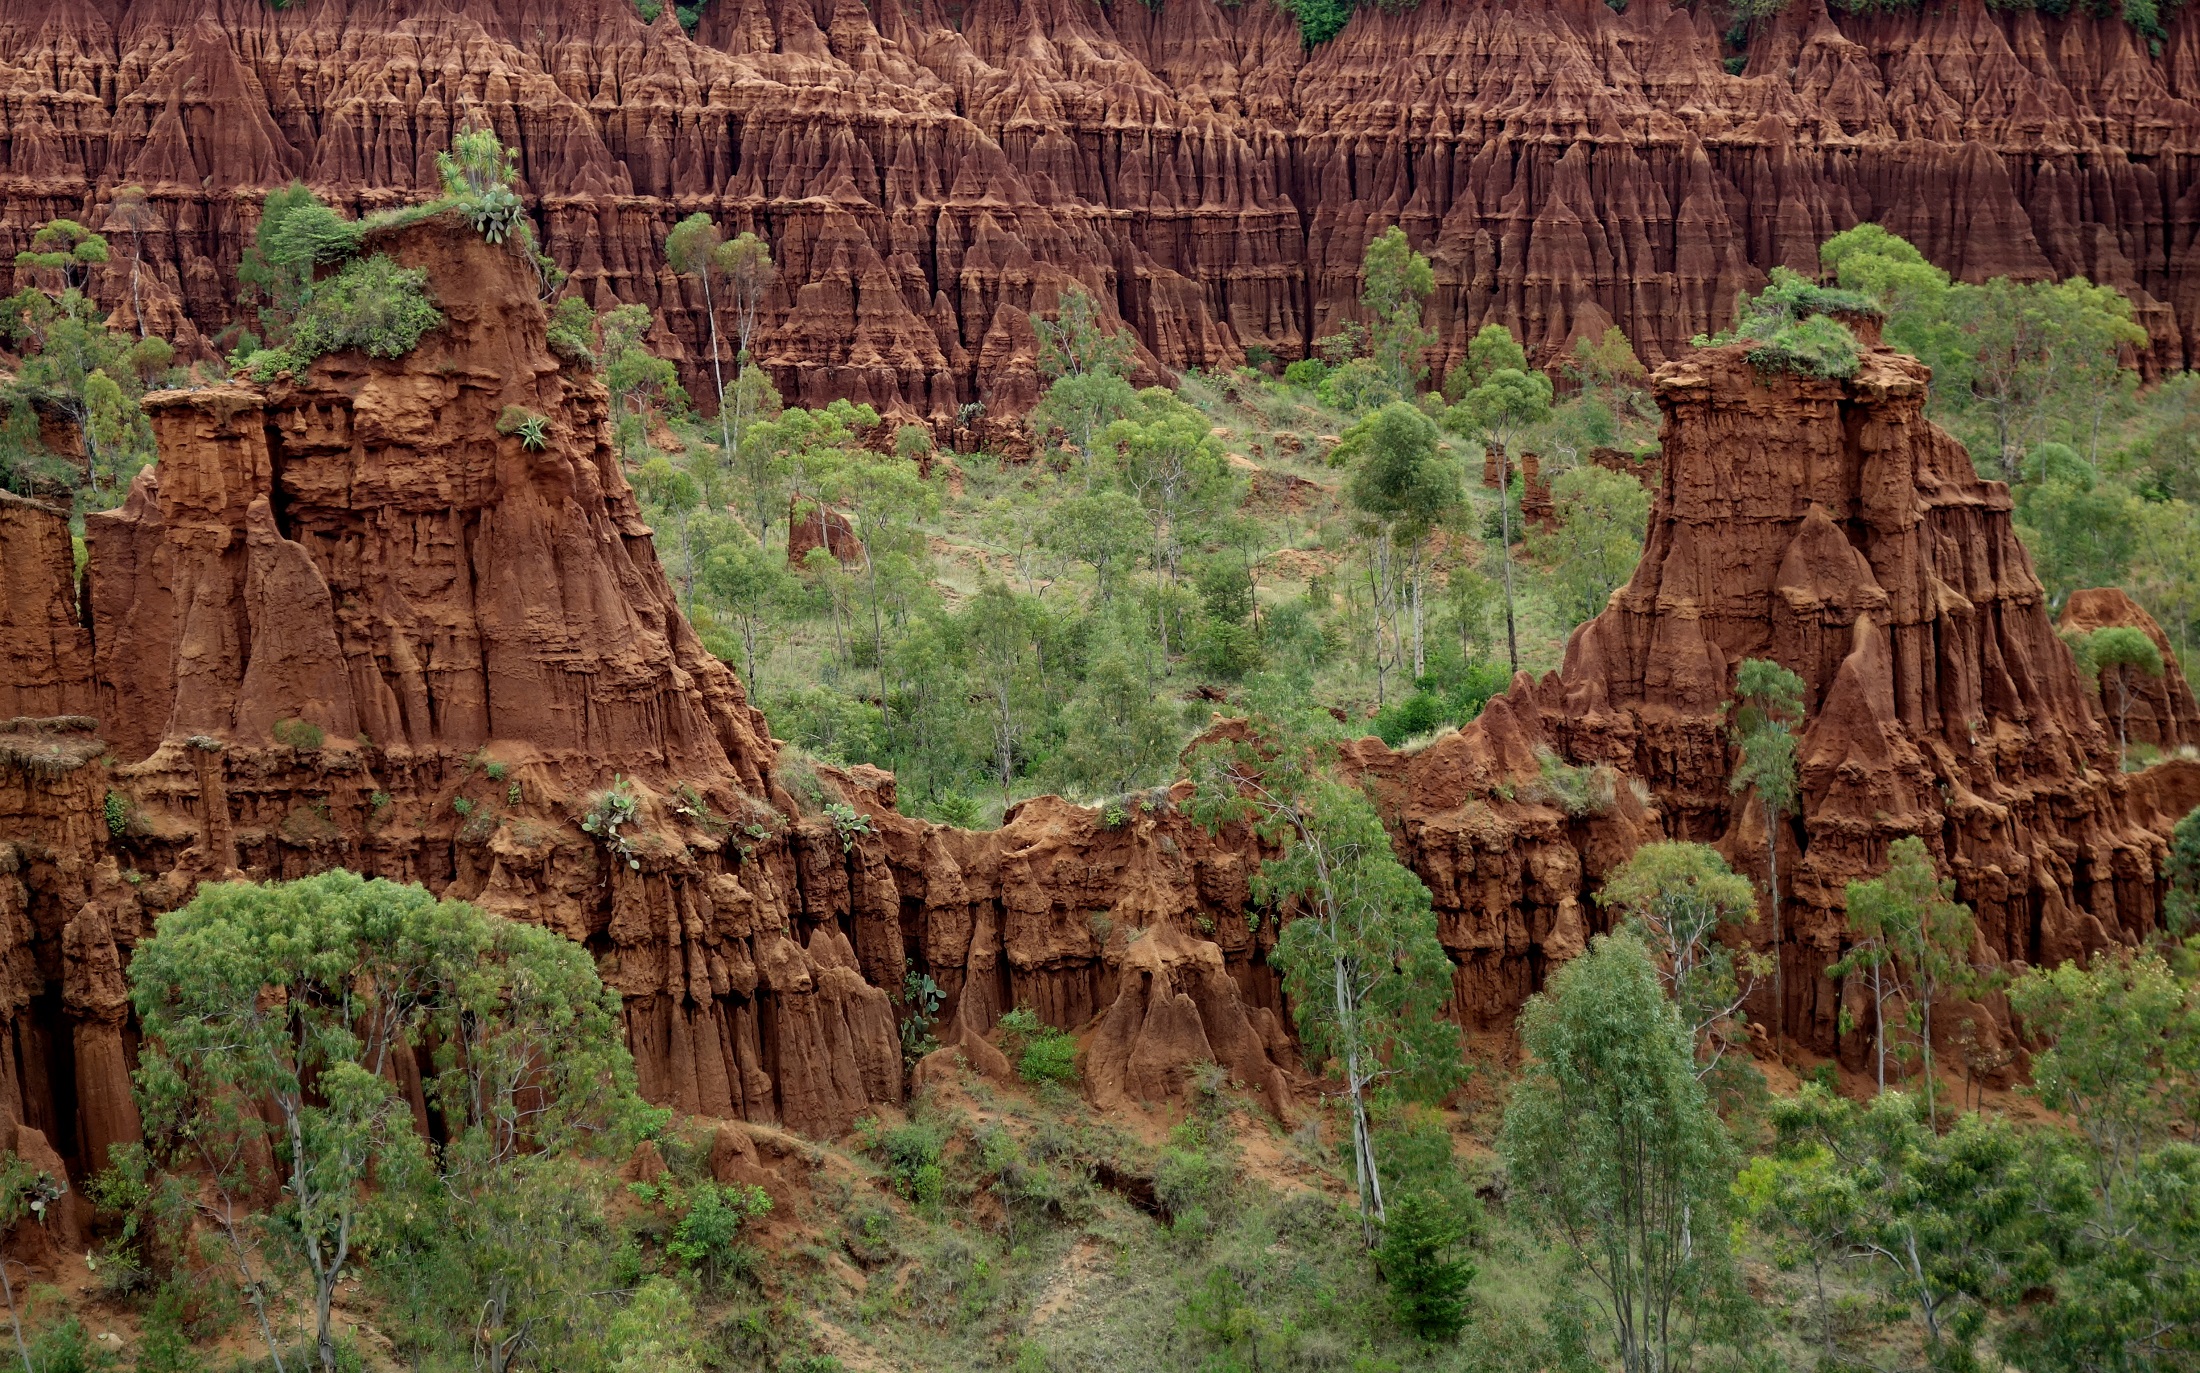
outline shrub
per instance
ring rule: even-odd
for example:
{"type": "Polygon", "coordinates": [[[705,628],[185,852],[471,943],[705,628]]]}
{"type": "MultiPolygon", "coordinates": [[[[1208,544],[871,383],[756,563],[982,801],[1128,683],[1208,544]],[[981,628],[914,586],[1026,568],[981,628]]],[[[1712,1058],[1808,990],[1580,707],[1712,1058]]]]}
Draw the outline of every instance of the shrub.
{"type": "Polygon", "coordinates": [[[740,1241],[747,1225],[771,1211],[772,1200],[761,1188],[746,1184],[720,1185],[705,1181],[685,1195],[686,1210],[666,1247],[669,1253],[691,1269],[701,1269],[707,1286],[716,1287],[724,1276],[746,1269],[749,1256],[740,1241]]]}
{"type": "Polygon", "coordinates": [[[1557,805],[1571,817],[1578,818],[1607,812],[1616,800],[1613,774],[1600,767],[1569,765],[1548,747],[1538,746],[1536,752],[1539,774],[1532,798],[1557,805]]]}
{"type": "Polygon", "coordinates": [[[1030,1007],[1018,1007],[1003,1016],[1000,1022],[1002,1049],[1016,1064],[1019,1075],[1025,1082],[1067,1084],[1077,1078],[1075,1041],[1061,1029],[1041,1024],[1030,1007]]]}
{"type": "Polygon", "coordinates": [[[300,719],[286,719],[275,722],[270,731],[276,741],[298,751],[308,752],[320,749],[325,739],[324,731],[318,726],[300,719]]]}
{"type": "Polygon", "coordinates": [[[1771,271],[1770,284],[1758,296],[1741,300],[1734,329],[1709,338],[1699,335],[1694,342],[1705,346],[1736,342],[1753,343],[1747,359],[1761,371],[1784,371],[1824,379],[1853,376],[1862,353],[1853,333],[1831,314],[1878,318],[1885,314],[1873,297],[1862,292],[1818,286],[1784,266],[1771,271]]]}
{"type": "Polygon", "coordinates": [[[495,426],[498,433],[518,437],[523,447],[530,451],[540,451],[546,447],[549,421],[546,417],[518,405],[506,405],[500,413],[495,426]]]}
{"type": "Polygon", "coordinates": [[[550,314],[546,328],[546,341],[552,352],[562,359],[593,369],[599,364],[593,347],[594,313],[585,300],[573,295],[559,300],[550,314]]]}
{"type": "Polygon", "coordinates": [[[881,1130],[874,1118],[859,1123],[859,1134],[866,1149],[879,1155],[885,1166],[891,1187],[904,1198],[923,1206],[936,1205],[944,1196],[945,1176],[943,1162],[947,1131],[941,1123],[916,1119],[900,1126],[881,1130]]]}
{"type": "Polygon", "coordinates": [[[845,801],[833,801],[825,804],[823,810],[833,826],[845,853],[852,851],[858,836],[870,835],[873,831],[870,817],[857,811],[845,801]]]}
{"type": "Polygon", "coordinates": [[[639,804],[629,784],[615,774],[613,786],[593,796],[579,823],[583,831],[604,841],[631,870],[639,870],[640,865],[630,840],[621,831],[623,826],[633,823],[638,818],[639,804]]]}
{"type": "Polygon", "coordinates": [[[265,348],[232,354],[228,361],[233,373],[241,374],[253,381],[263,383],[285,373],[297,373],[305,368],[310,360],[289,349],[265,348]]]}
{"type": "Polygon", "coordinates": [[[1475,1265],[1458,1252],[1468,1230],[1463,1218],[1452,1208],[1435,1198],[1407,1194],[1390,1204],[1376,1258],[1389,1289],[1393,1311],[1400,1325],[1423,1339],[1452,1340],[1466,1324],[1466,1292],[1476,1273],[1475,1265]]]}
{"type": "Polygon", "coordinates": [[[110,835],[117,838],[123,837],[130,828],[131,808],[129,798],[119,791],[109,790],[106,794],[103,807],[105,823],[110,835]]]}
{"type": "Polygon", "coordinates": [[[353,349],[381,358],[395,358],[412,350],[424,333],[444,322],[428,291],[426,271],[402,267],[385,254],[379,254],[347,263],[335,278],[317,286],[313,297],[300,312],[293,328],[292,350],[304,358],[353,349]]]}
{"type": "Polygon", "coordinates": [[[1330,373],[1328,364],[1317,358],[1306,358],[1288,364],[1283,371],[1283,380],[1289,385],[1309,390],[1316,390],[1330,373]]]}
{"type": "Polygon", "coordinates": [[[1353,415],[1367,414],[1401,398],[1387,372],[1371,358],[1353,358],[1329,373],[1317,388],[1317,395],[1324,404],[1353,415]]]}

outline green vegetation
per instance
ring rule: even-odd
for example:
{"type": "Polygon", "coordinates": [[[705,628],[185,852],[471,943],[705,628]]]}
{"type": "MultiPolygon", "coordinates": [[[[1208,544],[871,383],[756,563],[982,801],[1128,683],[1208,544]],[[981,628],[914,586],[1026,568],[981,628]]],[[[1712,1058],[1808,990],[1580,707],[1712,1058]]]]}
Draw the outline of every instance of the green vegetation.
{"type": "Polygon", "coordinates": [[[552,1363],[555,1333],[601,1297],[553,1276],[569,1234],[602,1224],[576,1162],[591,1150],[619,1151],[649,1125],[620,1036],[617,998],[604,991],[588,952],[555,933],[486,916],[464,904],[338,871],[288,885],[210,884],[139,946],[130,967],[133,999],[147,1038],[138,1080],[147,1144],[119,1158],[107,1195],[137,1198],[150,1223],[139,1235],[141,1265],[188,1282],[185,1253],[200,1252],[223,1273],[273,1361],[282,1367],[286,1322],[300,1316],[322,1373],[341,1366],[332,1314],[338,1283],[371,1254],[379,1276],[428,1278],[414,1298],[467,1314],[433,1337],[463,1328],[512,1354],[533,1342],[552,1363]],[[419,1065],[421,1101],[409,1105],[397,1082],[397,1060],[419,1065]],[[435,1141],[414,1126],[422,1102],[443,1126],[435,1141]],[[262,1184],[268,1159],[281,1179],[280,1196],[262,1184]],[[204,1188],[214,1202],[195,1206],[185,1199],[204,1188]]]}
{"type": "Polygon", "coordinates": [[[119,503],[133,475],[153,457],[152,430],[137,403],[149,389],[182,381],[186,373],[173,366],[173,347],[157,337],[109,330],[106,313],[87,294],[91,269],[110,261],[107,241],[72,221],[57,218],[41,228],[17,261],[19,290],[0,300],[0,342],[18,352],[22,359],[12,376],[0,380],[0,487],[21,494],[64,499],[81,511],[103,509],[119,503]],[[53,421],[73,435],[75,454],[57,453],[48,447],[44,434],[53,421]]]}
{"type": "Polygon", "coordinates": [[[1754,367],[1769,372],[1782,370],[1813,378],[1832,379],[1852,377],[1860,362],[1860,349],[1853,332],[1834,315],[1877,317],[1883,312],[1876,298],[1862,291],[1821,287],[1785,267],[1774,267],[1767,288],[1755,297],[1744,296],[1738,303],[1734,327],[1710,338],[1697,337],[1698,347],[1746,341],[1752,345],[1746,356],[1754,367]]]}
{"type": "Polygon", "coordinates": [[[1075,1043],[1068,1034],[1058,1028],[1041,1024],[1030,1007],[1018,1007],[1002,1017],[999,1023],[1001,1046],[1025,1082],[1035,1084],[1048,1083],[1064,1085],[1074,1082],[1077,1076],[1075,1043]]]}
{"type": "Polygon", "coordinates": [[[1398,859],[1374,803],[1337,765],[1338,723],[1287,679],[1257,683],[1242,738],[1204,745],[1194,757],[1195,816],[1211,829],[1241,822],[1280,853],[1263,863],[1251,886],[1254,901],[1276,915],[1295,905],[1298,914],[1284,925],[1267,959],[1282,975],[1302,1041],[1313,1063],[1341,1080],[1351,1131],[1362,1228],[1370,1235],[1387,1216],[1374,1129],[1379,1112],[1397,1101],[1438,1101],[1459,1083],[1462,1068],[1457,1027],[1440,1014],[1450,991],[1450,971],[1425,885],[1398,859]]]}

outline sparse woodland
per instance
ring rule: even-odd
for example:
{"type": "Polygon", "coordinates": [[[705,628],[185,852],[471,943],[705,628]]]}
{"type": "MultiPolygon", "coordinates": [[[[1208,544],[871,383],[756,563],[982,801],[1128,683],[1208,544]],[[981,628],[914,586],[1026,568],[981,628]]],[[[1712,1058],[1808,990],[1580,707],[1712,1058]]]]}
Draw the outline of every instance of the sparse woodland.
{"type": "MultiPolygon", "coordinates": [[[[2178,826],[2165,928],[2146,947],[2008,978],[1972,966],[1972,916],[1914,839],[1845,894],[1855,944],[1836,974],[1869,986],[1882,1032],[1868,1089],[1776,1060],[1739,1010],[1764,968],[1734,942],[1758,892],[1703,844],[1649,844],[1603,886],[1612,931],[1550,977],[1509,1038],[1460,1036],[1428,896],[1335,745],[1367,732],[1405,750],[1468,721],[1520,671],[1543,673],[1631,574],[1654,499],[1658,421],[1645,372],[1619,331],[1540,360],[1492,323],[1448,376],[1426,375],[1428,264],[1394,228],[1368,249],[1361,317],[1315,351],[1141,390],[1104,304],[1071,290],[1035,318],[1047,382],[1023,454],[961,451],[859,405],[787,408],[749,352],[770,246],[695,217],[674,231],[667,264],[711,302],[705,396],[650,350],[646,307],[593,312],[542,269],[552,349],[609,389],[618,448],[685,611],[795,750],[895,773],[903,810],[972,828],[1047,790],[1100,806],[1190,773],[1202,823],[1254,825],[1276,848],[1255,889],[1299,911],[1272,950],[1318,1092],[1288,1124],[1212,1071],[1173,1109],[1113,1119],[1082,1100],[1075,1043],[1020,1010],[991,1031],[1017,1080],[951,1074],[839,1141],[773,1137],[752,1182],[715,1129],[643,1105],[597,969],[577,945],[411,888],[334,873],[288,884],[207,886],[131,962],[147,1139],[98,1176],[90,1288],[7,1287],[13,1350],[27,1371],[418,1368],[628,1373],[709,1369],[1340,1370],[2195,1370],[2200,1349],[2200,818],[2178,826]],[[1935,1010],[1993,999],[2033,1045],[2028,1086],[1987,1092],[1946,1061],[1935,1010]],[[1219,713],[1249,721],[1243,738],[1185,748],[1219,713]]],[[[2200,619],[2200,377],[2140,378],[2129,303],[2084,281],[1960,284],[1885,230],[1863,224],[1826,242],[1819,280],[1779,270],[1724,334],[1762,368],[1838,378],[1857,367],[1859,319],[1934,367],[1931,414],[2013,490],[2018,522],[2055,608],[2081,587],[2125,586],[2186,658],[2200,619]]],[[[418,275],[359,251],[361,230],[298,186],[269,195],[241,283],[260,321],[218,369],[97,319],[80,276],[119,246],[57,219],[31,255],[43,281],[0,303],[13,368],[0,393],[0,481],[89,511],[114,505],[153,451],[136,399],[150,387],[278,377],[329,351],[403,352],[442,319],[418,275]]],[[[1774,663],[1748,662],[1732,709],[1743,793],[1792,814],[1801,687],[1774,663]]],[[[448,198],[484,235],[526,236],[505,153],[485,134],[445,157],[448,198]]],[[[2144,633],[2107,628],[2070,644],[2110,720],[2167,664],[2144,633]]],[[[54,1183],[11,1155],[0,1190],[11,1223],[40,1215],[54,1183]]],[[[908,987],[911,1066],[933,1035],[939,989],[908,987]]],[[[2125,768],[2157,761],[2118,729],[2125,768]]]]}

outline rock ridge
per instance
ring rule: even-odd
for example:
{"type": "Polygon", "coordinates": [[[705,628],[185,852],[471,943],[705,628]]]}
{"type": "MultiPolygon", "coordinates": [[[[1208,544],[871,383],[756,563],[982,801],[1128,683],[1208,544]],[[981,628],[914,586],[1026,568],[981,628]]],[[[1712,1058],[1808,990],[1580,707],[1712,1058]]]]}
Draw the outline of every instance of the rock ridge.
{"type": "Polygon", "coordinates": [[[668,16],[647,25],[625,0],[552,0],[517,11],[489,0],[133,0],[67,8],[0,0],[0,290],[39,222],[66,213],[115,235],[118,252],[95,284],[100,300],[194,350],[236,321],[234,272],[266,190],[298,177],[355,212],[428,198],[453,127],[485,123],[514,148],[543,243],[594,305],[639,300],[660,312],[691,384],[708,372],[700,292],[663,269],[662,241],[676,219],[699,210],[768,237],[783,275],[766,304],[757,353],[792,404],[845,397],[1001,442],[1039,390],[1029,314],[1079,284],[1137,333],[1143,377],[1242,363],[1256,348],[1288,360],[1355,315],[1364,244],[1394,222],[1434,261],[1437,376],[1489,320],[1511,325],[1541,362],[1616,323],[1653,366],[1728,322],[1734,298],[1779,264],[1812,271],[1822,239],[1863,219],[1884,223],[1963,279],[2083,274],[2129,294],[2150,334],[2149,370],[2191,366],[2200,344],[2200,14],[2174,9],[2158,56],[2121,20],[1958,3],[1864,16],[1801,0],[1760,26],[1740,74],[1727,73],[1717,20],[1706,6],[1559,0],[1429,0],[1395,15],[1364,8],[1337,38],[1309,51],[1279,6],[1182,0],[1155,9],[1058,0],[954,6],[923,0],[834,7],[797,0],[712,0],[692,36],[668,16]],[[141,185],[150,214],[116,214],[115,190],[141,185]]]}
{"type": "MultiPolygon", "coordinates": [[[[0,722],[0,1106],[80,1172],[134,1132],[126,962],[155,919],[211,880],[293,878],[336,866],[413,882],[581,941],[619,996],[644,1095],[684,1111],[829,1135],[904,1095],[908,974],[929,975],[945,997],[933,1034],[980,1070],[1007,1070],[984,1036],[1015,1005],[1081,1034],[1086,1090],[1103,1106],[1169,1097],[1208,1059],[1286,1114],[1302,1071],[1279,981],[1265,960],[1278,923],[1251,903],[1249,878],[1264,855],[1246,832],[1208,833],[1185,816],[1186,782],[1109,811],[1039,796],[979,833],[900,816],[889,774],[810,768],[783,754],[734,673],[705,652],[681,614],[613,450],[602,383],[549,352],[529,264],[447,215],[389,233],[377,246],[426,272],[447,320],[402,359],[326,356],[296,376],[148,396],[161,452],[119,509],[90,518],[81,616],[64,514],[29,502],[0,503],[0,624],[13,626],[7,684],[29,713],[0,722]],[[533,452],[494,422],[512,404],[544,416],[546,443],[533,452]]],[[[1632,581],[1571,638],[1562,672],[1518,679],[1468,726],[1412,752],[1350,745],[1431,897],[1454,969],[1450,1013],[1468,1029],[1502,1031],[1550,972],[1610,924],[1593,893],[1642,841],[1712,841],[1746,872],[1764,871],[1762,815],[1725,787],[1734,761],[1721,710],[1742,657],[1773,656],[1806,680],[1802,813],[1780,833],[1786,1005],[1762,989],[1751,1013],[1814,1050],[1861,1062],[1866,1041],[1824,970],[1843,952],[1842,885],[1878,870],[1893,838],[1919,834],[1980,916],[1982,959],[2032,963],[2133,941],[2156,923],[2168,829],[2200,796],[2200,764],[2176,757],[2128,777],[2052,623],[2000,483],[1978,480],[1960,446],[1923,419],[1923,366],[1879,348],[1843,383],[1760,374],[1731,348],[1696,350],[1652,379],[1667,420],[1649,541],[1632,581]]],[[[2148,718],[2164,751],[2185,752],[2200,712],[2177,677],[2148,718]]],[[[2145,617],[2095,597],[2070,613],[2145,617]]]]}

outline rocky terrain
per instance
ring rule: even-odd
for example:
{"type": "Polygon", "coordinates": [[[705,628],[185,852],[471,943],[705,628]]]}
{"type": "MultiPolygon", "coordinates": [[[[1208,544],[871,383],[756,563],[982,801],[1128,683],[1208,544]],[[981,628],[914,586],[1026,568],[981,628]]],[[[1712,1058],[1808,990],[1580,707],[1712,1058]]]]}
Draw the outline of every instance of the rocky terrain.
{"type": "Polygon", "coordinates": [[[1289,360],[1353,315],[1365,242],[1396,222],[1435,263],[1438,376],[1482,322],[1505,321],[1544,359],[1616,323],[1653,365],[1717,326],[1775,264],[1814,268],[1820,240],[1863,219],[1883,224],[1965,279],[2084,274],[2130,295],[2152,337],[2151,370],[2191,366],[2200,342],[2200,17],[2178,8],[2158,52],[2121,20],[1993,10],[1976,0],[1866,17],[1798,0],[1734,50],[1713,7],[1583,0],[1429,0],[1393,15],[1370,8],[1315,50],[1270,0],[1159,3],[711,0],[688,35],[668,7],[647,25],[627,0],[567,0],[518,7],[487,0],[111,0],[64,6],[0,0],[0,264],[54,215],[80,217],[116,241],[99,297],[193,348],[235,322],[233,276],[265,190],[298,177],[355,211],[435,194],[434,157],[458,126],[488,124],[514,149],[544,242],[594,304],[642,300],[659,310],[693,381],[701,378],[701,291],[661,270],[665,232],[696,209],[767,236],[780,267],[758,350],[791,404],[847,396],[950,429],[972,402],[999,419],[1028,409],[1038,390],[1028,313],[1074,279],[1137,329],[1146,373],[1240,363],[1256,348],[1289,360]],[[143,186],[146,210],[116,213],[116,189],[143,186]]]}
{"type": "MultiPolygon", "coordinates": [[[[1250,837],[1200,830],[1161,792],[1112,812],[1040,797],[982,833],[900,817],[885,773],[823,774],[785,756],[733,673],[703,650],[678,608],[610,444],[602,384],[547,349],[527,263],[448,216],[381,233],[372,245],[426,271],[448,322],[401,359],[331,354],[296,379],[151,396],[162,453],[120,509],[91,517],[79,616],[65,516],[25,500],[0,501],[0,625],[7,628],[0,778],[0,1108],[47,1135],[76,1168],[138,1129],[127,1078],[135,1043],[122,974],[134,942],[207,879],[294,877],[338,865],[424,884],[582,940],[620,995],[645,1095],[687,1110],[829,1134],[902,1093],[906,974],[931,976],[944,994],[938,1039],[1006,1071],[980,1035],[1014,1004],[1085,1034],[1085,1082],[1096,1102],[1166,1096],[1209,1059],[1281,1108],[1296,1061],[1264,949],[1276,922],[1249,920],[1250,837]],[[510,405],[549,420],[539,451],[497,426],[510,405]]],[[[1574,633],[1563,673],[1519,679],[1469,726],[1406,754],[1365,739],[1352,750],[1393,815],[1399,848],[1430,887],[1456,971],[1452,1013],[1470,1028],[1502,1028],[1548,973],[1609,922],[1590,897],[1600,876],[1652,837],[1713,840],[1747,870],[1763,865],[1763,818],[1726,791],[1732,760],[1721,712],[1739,658],[1771,655],[1807,682],[1803,815],[1781,833],[1786,1006],[1756,1008],[1814,1050],[1861,1056],[1822,969],[1843,952],[1842,883],[1877,870],[1893,838],[1920,833],[1977,911],[1991,959],[2037,961],[2131,940],[2155,921],[2164,836],[2200,795],[2200,766],[2175,760],[2129,776],[2051,623],[2000,484],[1978,481],[1960,447],[1922,418],[1923,368],[1882,348],[1846,383],[1763,376],[1732,348],[1698,351],[1657,373],[1665,458],[1645,558],[1609,610],[1574,633]],[[1547,782],[1556,764],[1588,768],[1590,805],[1568,809],[1547,782]]],[[[2192,693],[2172,676],[2143,725],[2163,747],[2195,743],[2192,693]]],[[[2094,597],[2069,612],[2088,623],[2145,621],[2130,603],[2094,597]]]]}

